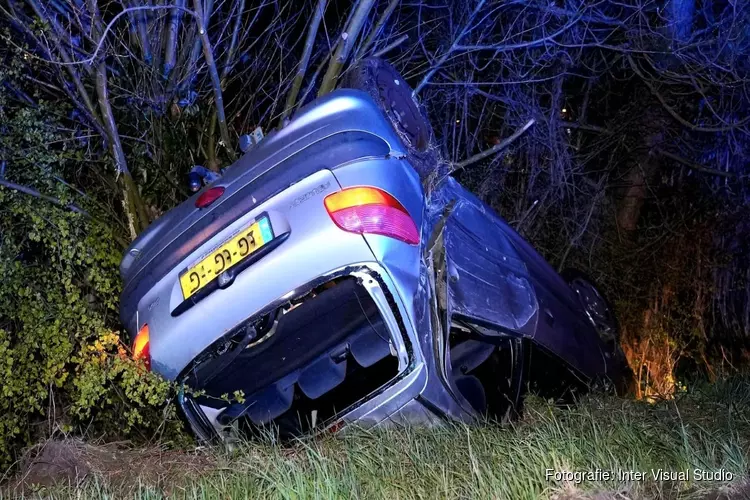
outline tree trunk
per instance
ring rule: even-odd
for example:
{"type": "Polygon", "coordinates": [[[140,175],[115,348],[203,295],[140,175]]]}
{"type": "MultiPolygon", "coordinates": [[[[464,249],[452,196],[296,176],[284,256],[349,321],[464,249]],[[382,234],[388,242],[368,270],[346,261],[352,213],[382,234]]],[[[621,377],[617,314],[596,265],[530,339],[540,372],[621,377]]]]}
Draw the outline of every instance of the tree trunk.
{"type": "Polygon", "coordinates": [[[624,195],[619,204],[617,212],[617,219],[618,227],[628,235],[632,235],[637,227],[641,212],[649,190],[648,186],[658,171],[659,165],[656,149],[663,140],[663,133],[667,125],[657,118],[647,122],[649,114],[644,115],[648,127],[656,126],[646,138],[644,147],[637,151],[635,165],[629,170],[624,179],[626,186],[624,195]],[[661,130],[657,127],[660,123],[665,127],[661,130]]]}
{"type": "Polygon", "coordinates": [[[360,0],[356,7],[353,15],[337,43],[337,47],[330,62],[327,70],[322,80],[318,95],[321,96],[331,91],[335,88],[337,81],[343,67],[347,60],[365,22],[370,11],[374,4],[374,0],[360,0]]]}
{"type": "Polygon", "coordinates": [[[647,195],[648,189],[648,182],[655,170],[653,158],[649,158],[644,161],[639,161],[635,166],[630,169],[625,178],[626,188],[624,196],[620,203],[617,213],[617,219],[618,227],[627,234],[631,234],[636,230],[641,211],[647,195]]]}
{"type": "Polygon", "coordinates": [[[150,224],[145,205],[128,168],[117,127],[109,101],[108,95],[106,69],[105,62],[100,62],[97,68],[96,83],[99,104],[104,123],[105,129],[107,133],[109,150],[114,160],[119,182],[123,191],[124,205],[132,239],[150,224]]]}
{"type": "Polygon", "coordinates": [[[692,33],[692,27],[695,14],[695,0],[670,0],[668,7],[668,13],[671,30],[673,38],[677,41],[684,43],[688,41],[692,33]]]}
{"type": "MultiPolygon", "coordinates": [[[[128,221],[128,225],[133,239],[148,226],[149,220],[145,205],[129,170],[112,109],[109,99],[106,64],[102,58],[96,66],[96,93],[104,127],[107,134],[109,150],[114,160],[118,177],[123,193],[123,203],[128,221]]],[[[101,36],[101,21],[96,0],[88,0],[93,19],[93,28],[95,37],[101,36]]]]}

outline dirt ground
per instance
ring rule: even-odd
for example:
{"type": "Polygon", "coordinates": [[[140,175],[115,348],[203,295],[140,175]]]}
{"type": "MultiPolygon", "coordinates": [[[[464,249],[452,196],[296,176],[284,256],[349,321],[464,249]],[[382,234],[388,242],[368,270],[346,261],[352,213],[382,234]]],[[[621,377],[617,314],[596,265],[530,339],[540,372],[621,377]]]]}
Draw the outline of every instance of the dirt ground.
{"type": "Polygon", "coordinates": [[[40,487],[65,486],[79,486],[82,482],[96,478],[113,486],[120,491],[127,490],[129,486],[135,487],[138,482],[160,487],[168,491],[172,486],[181,484],[180,478],[198,475],[209,470],[215,470],[218,465],[213,457],[205,449],[198,449],[194,451],[170,450],[158,447],[146,448],[132,448],[126,443],[109,443],[102,445],[96,445],[73,439],[67,440],[51,440],[30,450],[21,464],[20,471],[15,478],[6,484],[6,488],[15,494],[19,494],[38,491],[40,487]]]}

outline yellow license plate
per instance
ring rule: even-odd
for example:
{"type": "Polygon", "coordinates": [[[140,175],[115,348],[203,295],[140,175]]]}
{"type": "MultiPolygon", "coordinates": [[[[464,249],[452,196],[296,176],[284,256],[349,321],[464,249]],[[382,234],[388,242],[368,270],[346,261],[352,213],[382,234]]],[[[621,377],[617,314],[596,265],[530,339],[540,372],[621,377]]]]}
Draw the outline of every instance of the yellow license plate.
{"type": "Polygon", "coordinates": [[[218,247],[204,258],[181,274],[179,279],[184,298],[187,299],[195,294],[219,277],[223,273],[240,263],[263,246],[273,239],[273,233],[268,216],[263,216],[218,247]]]}

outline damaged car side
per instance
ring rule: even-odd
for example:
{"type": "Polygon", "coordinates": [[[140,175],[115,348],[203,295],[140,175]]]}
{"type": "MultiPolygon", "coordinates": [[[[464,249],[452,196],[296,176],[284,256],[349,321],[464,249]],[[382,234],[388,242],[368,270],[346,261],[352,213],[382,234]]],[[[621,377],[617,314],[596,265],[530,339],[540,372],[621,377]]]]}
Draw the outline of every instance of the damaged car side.
{"type": "Polygon", "coordinates": [[[210,185],[153,223],[127,250],[120,267],[125,284],[121,300],[121,318],[132,338],[133,353],[161,375],[191,390],[180,391],[179,404],[196,436],[208,441],[242,429],[250,433],[272,426],[287,436],[319,429],[336,429],[353,421],[366,426],[387,422],[432,423],[446,418],[469,421],[488,415],[499,418],[517,410],[527,382],[563,379],[547,372],[554,366],[580,383],[623,380],[627,372],[610,306],[591,282],[580,274],[566,281],[499,216],[448,175],[439,175],[440,166],[430,148],[430,129],[404,81],[387,63],[371,59],[352,69],[348,88],[337,90],[302,108],[287,126],[267,136],[210,185]]]}

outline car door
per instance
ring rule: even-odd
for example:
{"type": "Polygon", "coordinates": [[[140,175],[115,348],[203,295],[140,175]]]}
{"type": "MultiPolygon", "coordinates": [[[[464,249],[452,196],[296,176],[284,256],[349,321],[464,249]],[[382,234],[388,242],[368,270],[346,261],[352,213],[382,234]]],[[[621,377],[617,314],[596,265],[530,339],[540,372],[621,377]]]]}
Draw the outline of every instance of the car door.
{"type": "Polygon", "coordinates": [[[600,346],[598,335],[588,320],[574,291],[560,275],[533,247],[508,225],[504,223],[503,229],[521,258],[527,265],[537,294],[540,310],[540,318],[536,339],[539,344],[543,345],[568,362],[572,364],[583,374],[589,377],[602,372],[604,360],[600,346]]]}
{"type": "Polygon", "coordinates": [[[537,299],[527,267],[500,227],[495,224],[496,218],[482,203],[451,178],[446,178],[432,192],[428,205],[428,218],[433,227],[429,231],[433,239],[438,238],[443,251],[436,265],[436,281],[444,289],[442,306],[447,312],[448,318],[455,316],[496,327],[498,332],[512,333],[531,338],[535,335],[538,312],[537,299]]]}
{"type": "Polygon", "coordinates": [[[447,178],[438,186],[432,199],[434,205],[451,208],[444,215],[443,239],[445,248],[445,287],[448,313],[499,327],[498,331],[515,332],[531,339],[585,374],[594,373],[601,366],[601,353],[595,338],[591,336],[591,328],[581,321],[586,317],[578,314],[576,298],[569,286],[550,265],[501,218],[452,178],[447,178]]]}

